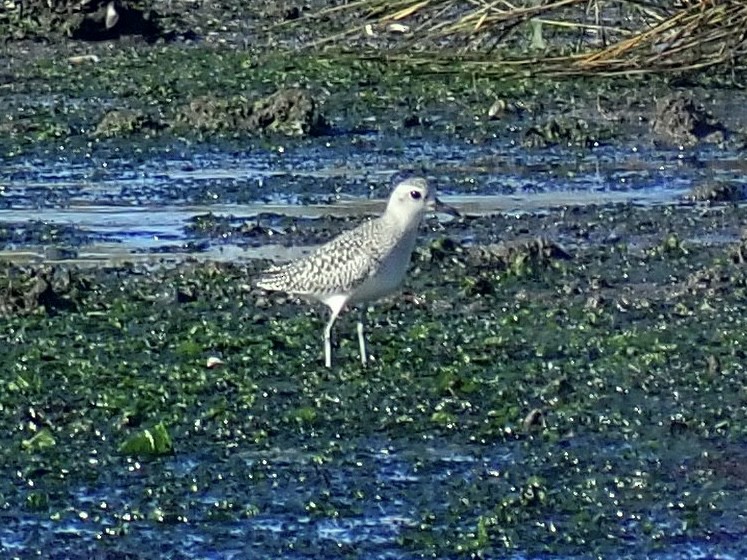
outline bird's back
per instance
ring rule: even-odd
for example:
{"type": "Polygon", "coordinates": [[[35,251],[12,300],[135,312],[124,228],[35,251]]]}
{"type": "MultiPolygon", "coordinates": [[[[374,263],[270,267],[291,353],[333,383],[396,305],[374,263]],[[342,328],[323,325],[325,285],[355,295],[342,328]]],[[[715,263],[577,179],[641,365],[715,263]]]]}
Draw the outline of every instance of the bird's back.
{"type": "Polygon", "coordinates": [[[353,229],[343,233],[331,241],[319,247],[306,257],[280,266],[273,267],[264,272],[256,282],[257,286],[265,289],[312,296],[322,299],[326,296],[334,294],[346,294],[351,295],[368,279],[375,276],[387,258],[400,244],[402,235],[392,229],[391,225],[380,217],[363,223],[353,229]]]}

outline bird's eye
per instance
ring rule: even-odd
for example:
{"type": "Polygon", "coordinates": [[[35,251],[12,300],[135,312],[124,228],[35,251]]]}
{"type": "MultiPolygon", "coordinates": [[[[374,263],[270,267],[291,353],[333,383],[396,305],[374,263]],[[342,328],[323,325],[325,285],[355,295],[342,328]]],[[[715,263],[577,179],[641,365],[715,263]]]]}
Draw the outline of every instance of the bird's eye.
{"type": "Polygon", "coordinates": [[[410,192],[410,197],[414,200],[418,200],[422,198],[422,193],[418,191],[414,190],[410,192]]]}

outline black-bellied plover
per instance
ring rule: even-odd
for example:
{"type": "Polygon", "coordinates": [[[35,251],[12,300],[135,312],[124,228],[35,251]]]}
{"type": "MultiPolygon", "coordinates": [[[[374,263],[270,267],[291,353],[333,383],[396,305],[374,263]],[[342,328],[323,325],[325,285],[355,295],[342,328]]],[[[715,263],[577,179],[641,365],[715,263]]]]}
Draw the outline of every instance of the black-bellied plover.
{"type": "MultiPolygon", "coordinates": [[[[304,258],[268,269],[256,281],[257,286],[266,290],[281,291],[320,301],[330,308],[331,316],[324,329],[325,366],[331,367],[332,358],[331,343],[331,331],[336,319],[345,306],[377,300],[396,291],[404,278],[416,240],[418,228],[426,211],[439,211],[458,216],[458,211],[438,201],[434,190],[423,178],[410,178],[398,184],[390,195],[385,212],[379,217],[365,222],[321,246],[304,258]]],[[[361,361],[366,366],[367,359],[362,310],[357,329],[361,361]]]]}

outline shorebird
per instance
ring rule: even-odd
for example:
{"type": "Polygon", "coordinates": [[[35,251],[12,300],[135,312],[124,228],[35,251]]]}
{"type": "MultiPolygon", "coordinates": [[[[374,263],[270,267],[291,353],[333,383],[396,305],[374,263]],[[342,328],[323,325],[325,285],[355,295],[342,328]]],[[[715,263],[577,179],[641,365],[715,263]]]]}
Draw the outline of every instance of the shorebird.
{"type": "MultiPolygon", "coordinates": [[[[427,211],[438,211],[457,216],[459,212],[437,200],[435,191],[423,178],[410,178],[401,182],[393,189],[384,212],[381,216],[364,222],[315,249],[311,254],[298,260],[268,269],[256,280],[256,286],[271,291],[281,291],[321,302],[330,308],[330,317],[324,329],[325,367],[332,366],[331,331],[338,316],[345,306],[378,300],[395,292],[403,281],[415,244],[420,223],[427,211]]],[[[367,360],[364,321],[365,307],[357,323],[357,330],[361,362],[365,367],[367,360]]]]}

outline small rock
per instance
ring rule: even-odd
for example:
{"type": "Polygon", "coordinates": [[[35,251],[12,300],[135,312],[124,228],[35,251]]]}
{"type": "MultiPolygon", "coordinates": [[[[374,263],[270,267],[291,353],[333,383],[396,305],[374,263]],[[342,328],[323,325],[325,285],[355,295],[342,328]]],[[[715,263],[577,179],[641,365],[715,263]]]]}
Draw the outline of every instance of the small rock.
{"type": "Polygon", "coordinates": [[[176,299],[177,303],[189,303],[193,302],[197,300],[197,296],[193,287],[189,286],[181,287],[176,291],[176,299]]]}
{"type": "Polygon", "coordinates": [[[571,259],[572,255],[559,244],[552,240],[544,237],[539,237],[535,239],[505,243],[469,247],[467,251],[468,261],[475,266],[508,268],[520,261],[527,264],[531,263],[543,265],[547,265],[550,261],[560,259],[564,260],[571,259]]]}
{"type": "Polygon", "coordinates": [[[686,420],[682,414],[676,414],[670,417],[670,425],[669,427],[671,436],[678,436],[684,434],[688,429],[688,424],[686,420]]]}
{"type": "Polygon", "coordinates": [[[416,114],[411,114],[403,119],[403,126],[406,128],[410,128],[418,126],[424,123],[423,122],[420,116],[416,114]]]}
{"type": "Polygon", "coordinates": [[[178,110],[171,126],[188,128],[210,133],[228,132],[233,133],[260,134],[268,132],[280,133],[289,136],[316,136],[324,134],[330,129],[326,121],[317,109],[315,101],[308,92],[297,89],[280,90],[265,98],[253,102],[243,96],[237,96],[226,98],[208,95],[195,98],[187,105],[178,110]]]}
{"type": "Polygon", "coordinates": [[[322,135],[329,129],[325,119],[317,110],[315,101],[308,92],[297,89],[280,90],[266,98],[258,101],[253,105],[252,118],[250,122],[255,125],[250,127],[273,132],[278,132],[290,136],[315,136],[322,135]]]}
{"type": "Polygon", "coordinates": [[[504,100],[498,99],[491,105],[488,111],[488,118],[491,120],[497,120],[501,118],[506,112],[507,104],[504,100]]]}
{"type": "Polygon", "coordinates": [[[747,261],[747,237],[743,236],[733,249],[731,251],[731,259],[733,263],[740,265],[744,265],[747,261]]]}
{"type": "Polygon", "coordinates": [[[86,55],[82,55],[72,56],[68,58],[68,62],[73,65],[78,65],[86,63],[98,63],[101,59],[96,55],[88,54],[86,55]]]}
{"type": "Polygon", "coordinates": [[[522,145],[529,148],[545,148],[553,146],[574,146],[595,147],[601,141],[611,136],[611,130],[595,123],[592,128],[585,120],[560,117],[553,117],[542,123],[537,124],[528,128],[525,133],[522,141],[522,145]]]}
{"type": "Polygon", "coordinates": [[[44,249],[44,258],[48,260],[62,260],[73,259],[77,258],[78,254],[77,250],[73,248],[51,246],[44,249]]]}

